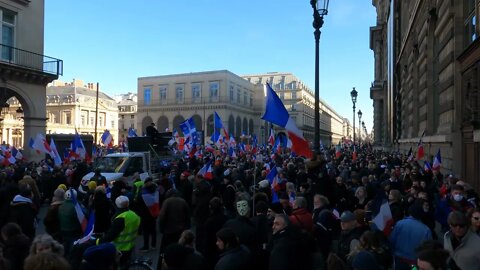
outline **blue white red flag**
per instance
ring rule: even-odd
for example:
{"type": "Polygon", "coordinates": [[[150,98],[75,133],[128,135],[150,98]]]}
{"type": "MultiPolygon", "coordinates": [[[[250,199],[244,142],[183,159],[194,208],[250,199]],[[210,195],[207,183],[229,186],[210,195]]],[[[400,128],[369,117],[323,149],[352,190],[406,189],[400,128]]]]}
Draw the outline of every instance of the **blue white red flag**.
{"type": "Polygon", "coordinates": [[[438,149],[437,153],[434,158],[432,168],[434,170],[440,170],[442,163],[441,158],[440,149],[438,149]]]}
{"type": "Polygon", "coordinates": [[[75,245],[79,244],[83,244],[90,240],[94,232],[95,228],[94,229],[95,221],[95,212],[93,211],[91,211],[89,215],[88,222],[83,237],[74,242],[75,245]]]}
{"type": "Polygon", "coordinates": [[[39,133],[35,138],[32,148],[36,150],[38,154],[39,153],[44,153],[49,155],[53,158],[54,158],[54,154],[53,154],[49,144],[48,143],[42,134],[39,133]]]}
{"type": "Polygon", "coordinates": [[[55,156],[53,159],[56,166],[60,166],[62,164],[62,160],[60,155],[55,144],[53,137],[51,137],[51,140],[50,145],[51,149],[55,156]]]}
{"type": "Polygon", "coordinates": [[[79,159],[85,159],[86,157],[86,149],[80,136],[77,132],[74,137],[74,139],[72,143],[72,150],[76,155],[79,159]]]}
{"type": "Polygon", "coordinates": [[[198,175],[202,175],[204,179],[211,180],[213,179],[213,175],[212,166],[211,168],[212,161],[209,161],[199,170],[198,175]]]}
{"type": "Polygon", "coordinates": [[[424,161],[424,171],[427,172],[431,172],[432,170],[432,168],[429,162],[428,161],[424,161]]]}
{"type": "Polygon", "coordinates": [[[220,130],[220,134],[222,134],[225,139],[226,140],[228,141],[229,140],[229,136],[228,132],[221,119],[217,112],[215,110],[214,115],[214,125],[215,129],[219,129],[220,130]]]}
{"type": "Polygon", "coordinates": [[[78,202],[76,197],[73,191],[73,189],[70,189],[66,192],[70,192],[70,194],[72,201],[73,202],[77,218],[82,229],[82,232],[86,232],[88,221],[85,215],[81,206],[78,202]]]}
{"type": "Polygon", "coordinates": [[[158,190],[154,190],[156,191],[152,193],[145,191],[147,190],[142,190],[142,198],[149,211],[151,216],[155,218],[158,217],[159,213],[160,213],[159,194],[158,190]]]}
{"type": "Polygon", "coordinates": [[[285,128],[292,142],[292,151],[300,156],[304,156],[308,158],[312,158],[313,154],[312,150],[310,149],[308,141],[305,140],[302,133],[298,128],[295,123],[295,119],[291,118],[289,114],[278,95],[275,93],[268,83],[266,85],[267,92],[266,105],[266,109],[264,114],[262,117],[263,120],[270,122],[285,128]]]}
{"type": "Polygon", "coordinates": [[[373,222],[379,230],[385,233],[390,232],[391,228],[391,225],[393,225],[393,220],[391,210],[389,205],[388,200],[384,194],[379,192],[373,200],[371,205],[372,217],[373,222]]]}
{"type": "Polygon", "coordinates": [[[270,129],[270,134],[268,140],[268,145],[272,146],[273,147],[275,143],[275,136],[273,128],[270,129]]]}
{"type": "Polygon", "coordinates": [[[101,137],[101,142],[108,147],[113,147],[113,137],[109,131],[110,130],[105,130],[101,137]]]}

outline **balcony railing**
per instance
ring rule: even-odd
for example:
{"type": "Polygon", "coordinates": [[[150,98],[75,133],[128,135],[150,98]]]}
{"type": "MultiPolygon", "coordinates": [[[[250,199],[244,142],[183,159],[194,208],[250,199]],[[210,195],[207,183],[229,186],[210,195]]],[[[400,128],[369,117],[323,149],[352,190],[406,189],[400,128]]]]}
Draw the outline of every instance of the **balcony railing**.
{"type": "Polygon", "coordinates": [[[17,66],[58,76],[63,74],[63,62],[62,60],[50,57],[36,53],[20,49],[6,45],[0,43],[0,63],[7,63],[11,65],[17,66]]]}
{"type": "Polygon", "coordinates": [[[201,105],[205,105],[222,103],[226,103],[246,108],[253,108],[253,103],[251,106],[248,101],[246,105],[243,101],[239,102],[235,99],[231,100],[229,96],[212,97],[192,98],[186,98],[180,99],[182,98],[164,99],[152,99],[148,105],[145,105],[144,100],[139,100],[138,105],[144,107],[158,106],[160,105],[164,106],[185,105],[194,105],[196,104],[201,105]]]}

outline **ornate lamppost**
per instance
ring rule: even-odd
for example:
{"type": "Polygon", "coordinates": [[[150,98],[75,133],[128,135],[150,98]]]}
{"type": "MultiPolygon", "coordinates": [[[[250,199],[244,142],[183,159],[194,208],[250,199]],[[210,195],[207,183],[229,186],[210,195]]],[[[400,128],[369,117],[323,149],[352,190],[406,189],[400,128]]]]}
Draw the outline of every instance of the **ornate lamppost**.
{"type": "Polygon", "coordinates": [[[357,99],[358,93],[355,89],[355,87],[353,87],[353,89],[350,93],[353,105],[353,143],[355,144],[356,139],[355,136],[355,111],[356,107],[355,107],[357,99]]]}
{"type": "Polygon", "coordinates": [[[319,51],[320,29],[323,25],[324,21],[323,17],[328,14],[328,10],[329,0],[310,0],[310,3],[313,9],[313,16],[314,20],[313,23],[315,42],[315,103],[314,108],[315,112],[314,119],[314,130],[315,128],[314,137],[314,151],[320,152],[320,120],[319,105],[320,101],[319,94],[319,51]]]}

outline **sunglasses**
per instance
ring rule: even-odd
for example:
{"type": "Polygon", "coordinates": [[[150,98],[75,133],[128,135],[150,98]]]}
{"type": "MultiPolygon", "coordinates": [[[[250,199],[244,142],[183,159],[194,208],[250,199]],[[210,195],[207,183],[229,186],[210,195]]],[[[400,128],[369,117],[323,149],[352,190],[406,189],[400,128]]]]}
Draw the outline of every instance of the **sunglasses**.
{"type": "Polygon", "coordinates": [[[473,219],[477,221],[480,220],[480,217],[477,216],[477,217],[472,216],[473,219]]]}
{"type": "Polygon", "coordinates": [[[465,228],[466,226],[466,224],[450,224],[451,227],[456,227],[465,228]]]}

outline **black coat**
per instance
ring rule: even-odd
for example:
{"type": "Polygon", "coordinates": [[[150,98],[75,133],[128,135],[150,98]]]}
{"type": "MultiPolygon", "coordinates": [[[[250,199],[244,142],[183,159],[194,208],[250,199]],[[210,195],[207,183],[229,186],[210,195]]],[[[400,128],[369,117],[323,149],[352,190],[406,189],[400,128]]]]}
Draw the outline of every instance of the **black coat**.
{"type": "Polygon", "coordinates": [[[8,221],[16,223],[21,227],[23,233],[33,240],[35,234],[36,212],[35,207],[32,203],[15,201],[12,201],[10,205],[10,209],[8,221]]]}
{"type": "Polygon", "coordinates": [[[198,243],[197,248],[205,257],[208,265],[212,267],[217,263],[219,255],[218,249],[216,245],[216,234],[223,226],[227,220],[227,217],[223,213],[219,213],[211,216],[207,219],[204,226],[202,226],[203,230],[200,235],[203,239],[199,239],[198,243]]]}
{"type": "Polygon", "coordinates": [[[251,259],[250,257],[250,253],[244,246],[239,246],[234,248],[229,249],[221,254],[218,262],[215,267],[215,270],[250,270],[250,263],[251,259]]]}
{"type": "Polygon", "coordinates": [[[11,270],[19,270],[23,269],[23,265],[24,259],[28,256],[30,247],[31,241],[27,236],[23,234],[18,235],[14,236],[9,239],[5,241],[4,245],[3,250],[4,257],[8,260],[10,264],[11,270]]]}
{"type": "Polygon", "coordinates": [[[269,270],[308,270],[312,269],[312,250],[310,250],[310,246],[306,244],[306,242],[301,233],[296,227],[288,226],[284,230],[280,231],[273,235],[271,243],[271,249],[269,262],[269,270]]]}

